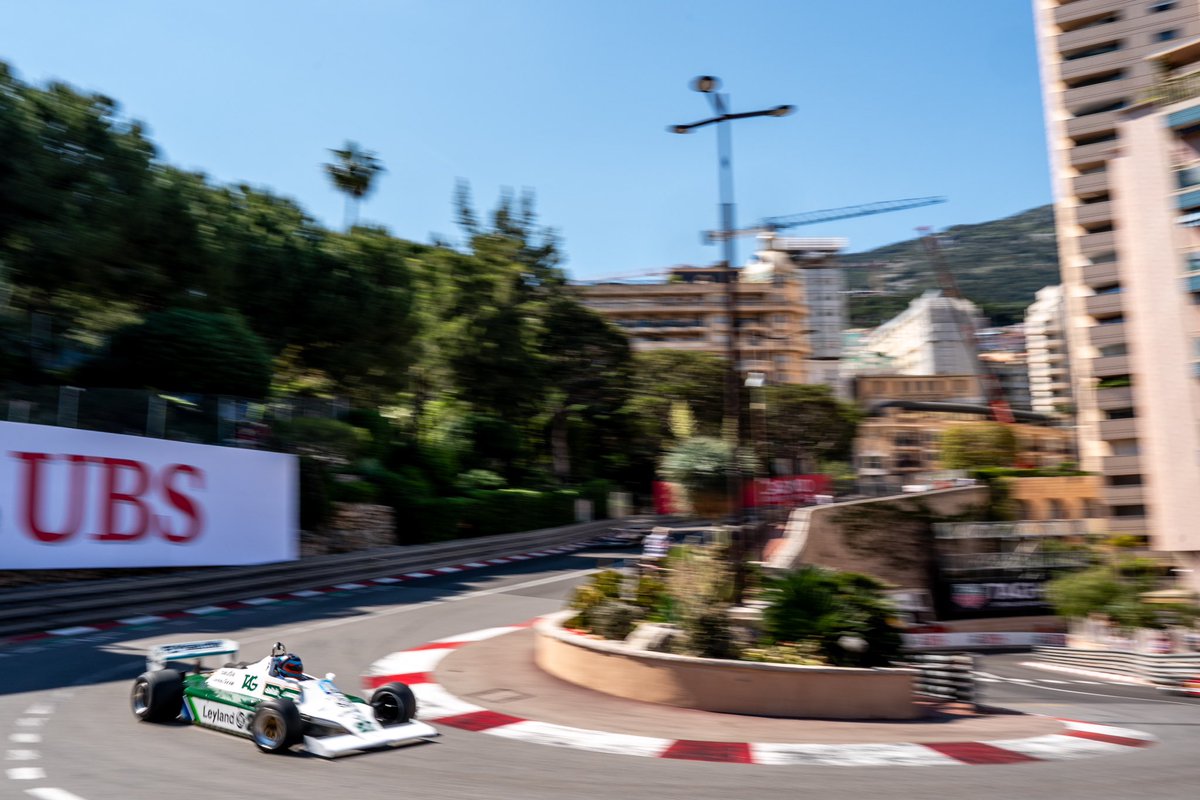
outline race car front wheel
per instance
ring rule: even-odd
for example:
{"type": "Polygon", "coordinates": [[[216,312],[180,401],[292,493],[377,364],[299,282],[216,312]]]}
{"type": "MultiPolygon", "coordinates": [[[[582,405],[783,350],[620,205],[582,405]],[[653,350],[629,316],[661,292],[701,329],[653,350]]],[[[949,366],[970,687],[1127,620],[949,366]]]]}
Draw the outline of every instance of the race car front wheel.
{"type": "Polygon", "coordinates": [[[136,679],[131,691],[131,707],[134,714],[140,720],[152,722],[166,722],[177,718],[182,710],[183,696],[183,682],[181,674],[174,670],[165,669],[144,673],[136,679]]]}
{"type": "Polygon", "coordinates": [[[283,752],[303,738],[303,723],[299,710],[291,700],[284,698],[263,701],[257,708],[251,720],[250,729],[255,744],[264,752],[283,752]]]}
{"type": "Polygon", "coordinates": [[[410,687],[403,683],[395,682],[384,685],[376,690],[371,699],[371,705],[377,722],[381,725],[386,726],[406,723],[416,716],[416,698],[410,687]]]}

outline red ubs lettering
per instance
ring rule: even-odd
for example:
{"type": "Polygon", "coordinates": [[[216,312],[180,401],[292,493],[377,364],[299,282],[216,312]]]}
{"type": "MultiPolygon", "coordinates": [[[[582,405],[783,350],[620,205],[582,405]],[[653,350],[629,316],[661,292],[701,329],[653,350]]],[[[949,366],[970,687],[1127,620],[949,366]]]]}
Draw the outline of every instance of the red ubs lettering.
{"type": "Polygon", "coordinates": [[[89,474],[94,466],[102,469],[99,516],[100,529],[91,535],[99,541],[133,541],[156,533],[174,544],[190,542],[202,534],[204,517],[201,503],[182,489],[200,490],[204,488],[204,472],[197,467],[172,463],[156,474],[151,466],[135,460],[79,455],[56,455],[32,452],[11,452],[21,463],[18,496],[23,506],[16,515],[33,538],[45,543],[64,542],[79,533],[86,516],[89,474]],[[64,472],[51,466],[55,461],[67,464],[67,509],[60,528],[53,530],[41,514],[51,474],[64,472]],[[167,516],[155,514],[155,496],[186,521],[176,530],[167,516]]]}

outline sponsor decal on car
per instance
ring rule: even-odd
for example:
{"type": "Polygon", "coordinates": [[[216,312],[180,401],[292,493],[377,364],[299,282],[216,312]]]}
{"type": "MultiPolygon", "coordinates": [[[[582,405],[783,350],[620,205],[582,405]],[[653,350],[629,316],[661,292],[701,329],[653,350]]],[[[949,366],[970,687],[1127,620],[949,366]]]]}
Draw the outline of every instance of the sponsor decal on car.
{"type": "Polygon", "coordinates": [[[199,724],[243,734],[248,732],[252,714],[244,709],[212,701],[196,698],[189,698],[194,718],[199,724]]]}

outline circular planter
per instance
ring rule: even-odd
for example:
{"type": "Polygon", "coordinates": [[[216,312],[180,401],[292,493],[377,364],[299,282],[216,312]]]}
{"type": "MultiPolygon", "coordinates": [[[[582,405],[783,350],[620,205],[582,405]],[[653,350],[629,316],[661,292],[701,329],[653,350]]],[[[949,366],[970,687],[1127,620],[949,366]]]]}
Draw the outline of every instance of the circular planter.
{"type": "Polygon", "coordinates": [[[634,700],[716,712],[775,717],[829,719],[910,719],[920,715],[913,701],[912,669],[869,669],[775,664],[701,658],[636,650],[616,642],[595,639],[562,629],[562,623],[574,613],[568,611],[545,618],[536,624],[535,662],[541,669],[558,678],[597,691],[634,700]]]}

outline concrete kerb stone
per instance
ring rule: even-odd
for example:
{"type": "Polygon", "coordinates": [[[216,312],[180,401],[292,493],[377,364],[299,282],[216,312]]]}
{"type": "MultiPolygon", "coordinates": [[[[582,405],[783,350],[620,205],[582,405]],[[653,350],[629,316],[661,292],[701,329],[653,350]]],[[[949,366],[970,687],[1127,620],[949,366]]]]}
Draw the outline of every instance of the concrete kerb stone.
{"type": "Polygon", "coordinates": [[[940,742],[883,741],[864,743],[719,741],[596,730],[521,717],[472,703],[450,692],[438,682],[435,673],[440,662],[456,650],[530,628],[538,621],[491,628],[448,637],[376,660],[362,680],[367,691],[398,680],[411,686],[418,699],[418,715],[426,722],[530,743],[617,755],[779,766],[945,766],[1013,764],[1108,756],[1155,744],[1155,737],[1133,729],[1060,719],[1058,732],[1041,735],[940,742]]]}

